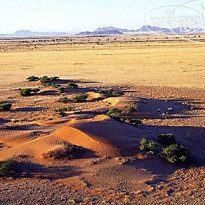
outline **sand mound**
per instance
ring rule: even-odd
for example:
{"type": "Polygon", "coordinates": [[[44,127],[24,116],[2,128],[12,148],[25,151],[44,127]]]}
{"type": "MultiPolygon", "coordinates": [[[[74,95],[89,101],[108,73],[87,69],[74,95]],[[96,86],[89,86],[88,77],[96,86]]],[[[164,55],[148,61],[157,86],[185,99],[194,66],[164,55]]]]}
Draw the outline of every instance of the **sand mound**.
{"type": "Polygon", "coordinates": [[[131,103],[136,103],[134,102],[138,101],[138,99],[131,97],[112,97],[105,99],[102,101],[107,102],[111,104],[111,106],[115,107],[114,106],[116,107],[123,108],[127,106],[127,105],[131,103]]]}
{"type": "MultiPolygon", "coordinates": [[[[76,145],[87,149],[94,152],[96,155],[103,156],[108,156],[115,157],[117,156],[136,153],[138,144],[138,139],[136,136],[136,130],[137,128],[112,120],[108,117],[104,115],[99,115],[93,118],[82,120],[70,120],[66,126],[57,130],[52,134],[29,140],[27,136],[20,138],[14,143],[10,143],[11,141],[4,142],[10,144],[11,147],[0,151],[0,161],[14,156],[25,155],[31,156],[37,160],[43,160],[42,154],[43,154],[61,147],[66,143],[76,145]]],[[[14,138],[17,139],[18,137],[14,138]]]]}
{"type": "Polygon", "coordinates": [[[87,100],[90,101],[96,99],[101,99],[106,97],[102,94],[97,93],[93,92],[88,92],[86,93],[88,97],[87,100]]]}
{"type": "Polygon", "coordinates": [[[73,135],[73,137],[69,137],[68,141],[77,145],[82,146],[91,150],[95,152],[100,155],[117,156],[125,154],[129,154],[134,151],[135,152],[138,145],[138,139],[136,135],[137,131],[137,128],[115,121],[104,115],[99,115],[93,118],[85,120],[77,120],[73,121],[73,120],[69,122],[69,127],[63,128],[60,134],[67,134],[68,136],[68,131],[71,127],[89,137],[89,141],[91,140],[95,144],[86,143],[88,142],[86,138],[82,139],[77,137],[73,135]]]}
{"type": "Polygon", "coordinates": [[[38,121],[32,122],[32,124],[36,124],[40,126],[45,126],[59,124],[67,122],[68,121],[64,119],[62,120],[57,120],[43,121],[38,121]]]}
{"type": "Polygon", "coordinates": [[[109,103],[113,106],[117,105],[120,101],[119,99],[115,97],[110,97],[112,98],[108,98],[104,100],[104,101],[109,103]]]}

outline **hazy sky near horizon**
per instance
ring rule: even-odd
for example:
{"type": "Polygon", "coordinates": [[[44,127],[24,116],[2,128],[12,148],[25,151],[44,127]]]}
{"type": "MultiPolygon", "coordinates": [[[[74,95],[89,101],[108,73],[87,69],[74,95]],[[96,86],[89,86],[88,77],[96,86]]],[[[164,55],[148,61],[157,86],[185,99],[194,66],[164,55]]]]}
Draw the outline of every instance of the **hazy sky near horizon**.
{"type": "Polygon", "coordinates": [[[56,31],[75,32],[89,30],[93,30],[98,27],[107,26],[111,26],[123,28],[136,29],[144,24],[144,17],[146,13],[153,9],[161,6],[176,5],[182,4],[190,0],[142,0],[144,1],[138,0],[0,0],[0,6],[1,10],[0,15],[0,33],[11,33],[17,30],[27,29],[34,31],[56,31]]]}

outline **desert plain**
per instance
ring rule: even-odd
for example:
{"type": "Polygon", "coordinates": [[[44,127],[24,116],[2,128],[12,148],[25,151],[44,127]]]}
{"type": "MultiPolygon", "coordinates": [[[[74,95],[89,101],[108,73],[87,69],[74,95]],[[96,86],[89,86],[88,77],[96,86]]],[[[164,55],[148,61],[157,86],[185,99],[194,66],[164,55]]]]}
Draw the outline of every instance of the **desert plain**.
{"type": "MultiPolygon", "coordinates": [[[[0,161],[15,159],[14,167],[8,177],[0,177],[0,204],[129,204],[205,204],[205,83],[205,51],[204,44],[182,40],[174,36],[141,36],[86,37],[19,39],[0,39],[0,104],[10,103],[13,107],[8,111],[0,110],[0,161]],[[170,163],[160,154],[166,146],[159,143],[159,135],[172,133],[176,139],[176,143],[182,145],[188,149],[190,153],[188,160],[182,163],[170,163]],[[140,141],[144,138],[157,144],[157,153],[140,149],[140,141]],[[37,88],[37,92],[25,96],[21,96],[21,91],[27,88],[32,89],[37,88]],[[37,80],[31,82],[26,79],[30,76],[37,76],[37,80]],[[48,76],[48,82],[42,82],[42,76],[48,76]],[[83,99],[75,99],[80,92],[83,99]]],[[[202,42],[204,36],[200,36],[202,42]]]]}

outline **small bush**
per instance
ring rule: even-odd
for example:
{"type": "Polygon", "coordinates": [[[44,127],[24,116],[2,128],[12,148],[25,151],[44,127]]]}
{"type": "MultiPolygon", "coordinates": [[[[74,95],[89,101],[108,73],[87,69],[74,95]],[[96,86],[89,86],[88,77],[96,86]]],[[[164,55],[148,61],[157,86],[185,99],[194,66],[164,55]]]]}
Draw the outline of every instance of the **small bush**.
{"type": "Polygon", "coordinates": [[[23,96],[30,96],[32,91],[32,89],[28,88],[24,88],[26,89],[21,89],[20,93],[22,97],[23,96]]]}
{"type": "Polygon", "coordinates": [[[11,103],[1,103],[0,106],[0,111],[9,111],[11,109],[12,105],[11,103]]]}
{"type": "Polygon", "coordinates": [[[26,79],[30,82],[34,81],[38,81],[39,79],[40,78],[35,76],[31,76],[26,79]]]}
{"type": "Polygon", "coordinates": [[[137,105],[133,104],[130,104],[127,108],[127,112],[129,113],[133,113],[138,111],[138,109],[137,105]]]}
{"type": "Polygon", "coordinates": [[[156,154],[158,146],[157,143],[153,142],[154,141],[149,141],[145,138],[143,138],[140,142],[140,148],[139,146],[140,151],[146,151],[147,153],[156,154]]]}
{"type": "Polygon", "coordinates": [[[126,120],[126,118],[120,114],[123,113],[121,112],[123,111],[117,108],[110,108],[108,112],[106,114],[110,117],[116,120],[121,122],[125,122],[126,120]]]}
{"type": "Polygon", "coordinates": [[[61,114],[67,111],[69,111],[73,109],[69,107],[64,107],[62,108],[58,108],[54,109],[54,112],[61,113],[61,114]]]}
{"type": "Polygon", "coordinates": [[[75,159],[80,157],[85,150],[84,148],[78,146],[72,145],[68,145],[63,148],[60,148],[53,151],[51,151],[47,153],[43,154],[43,157],[47,159],[48,158],[55,159],[53,160],[58,159],[66,159],[64,158],[71,159],[75,159]]]}
{"type": "Polygon", "coordinates": [[[16,164],[16,161],[12,159],[11,159],[4,161],[0,161],[0,177],[5,177],[9,176],[13,173],[15,162],[16,164]]]}
{"type": "Polygon", "coordinates": [[[114,91],[113,90],[112,95],[116,97],[120,97],[120,96],[124,95],[124,92],[120,91],[114,91]]]}
{"type": "Polygon", "coordinates": [[[65,88],[63,87],[58,87],[58,91],[61,93],[63,93],[65,90],[65,88]]]}
{"type": "Polygon", "coordinates": [[[112,95],[112,92],[114,91],[110,90],[99,90],[98,92],[99,94],[112,95]]]}
{"type": "Polygon", "coordinates": [[[52,88],[57,88],[61,87],[61,84],[53,83],[51,83],[50,86],[54,87],[52,88]]]}
{"type": "Polygon", "coordinates": [[[36,94],[37,93],[41,90],[39,88],[35,88],[31,90],[33,91],[32,92],[36,94]]]}
{"type": "Polygon", "coordinates": [[[187,161],[187,160],[190,155],[190,151],[182,145],[174,144],[169,146],[165,148],[164,148],[161,154],[161,156],[165,159],[170,163],[175,164],[182,163],[186,161],[187,161]]]}
{"type": "Polygon", "coordinates": [[[65,96],[64,96],[60,98],[59,101],[60,102],[64,103],[68,103],[69,101],[69,99],[65,96]]]}
{"type": "Polygon", "coordinates": [[[110,116],[116,115],[120,115],[122,112],[122,110],[117,108],[110,108],[106,114],[110,116]]]}
{"type": "Polygon", "coordinates": [[[78,88],[78,85],[76,83],[70,82],[67,84],[67,88],[72,89],[78,88]]]}
{"type": "Polygon", "coordinates": [[[40,80],[40,81],[42,84],[53,83],[51,82],[55,81],[59,80],[59,77],[53,77],[43,76],[40,80]]]}
{"type": "Polygon", "coordinates": [[[86,100],[88,96],[86,94],[78,93],[75,95],[74,94],[73,100],[76,102],[82,102],[86,101],[86,100]]]}
{"type": "Polygon", "coordinates": [[[164,145],[169,145],[177,143],[176,142],[175,136],[173,134],[169,133],[170,134],[161,134],[159,137],[159,142],[164,145]]]}
{"type": "Polygon", "coordinates": [[[52,82],[51,78],[50,78],[47,76],[43,76],[40,80],[41,83],[43,84],[47,83],[51,83],[52,82]]]}
{"type": "Polygon", "coordinates": [[[20,92],[21,96],[31,96],[29,95],[35,94],[41,90],[38,88],[30,89],[32,88],[24,88],[26,89],[21,89],[20,92]]]}

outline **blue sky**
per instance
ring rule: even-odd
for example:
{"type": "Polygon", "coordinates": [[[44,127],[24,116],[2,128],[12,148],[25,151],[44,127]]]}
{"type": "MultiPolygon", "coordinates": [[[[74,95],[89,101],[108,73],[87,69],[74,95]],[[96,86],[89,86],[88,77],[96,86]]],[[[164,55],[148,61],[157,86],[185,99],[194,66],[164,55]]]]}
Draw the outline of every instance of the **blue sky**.
{"type": "Polygon", "coordinates": [[[11,33],[17,30],[28,29],[34,31],[58,31],[75,32],[87,30],[93,30],[99,27],[112,25],[112,26],[132,29],[136,29],[144,24],[144,17],[146,13],[155,8],[162,6],[181,4],[190,0],[142,0],[0,0],[1,13],[0,14],[0,33],[11,33]]]}

